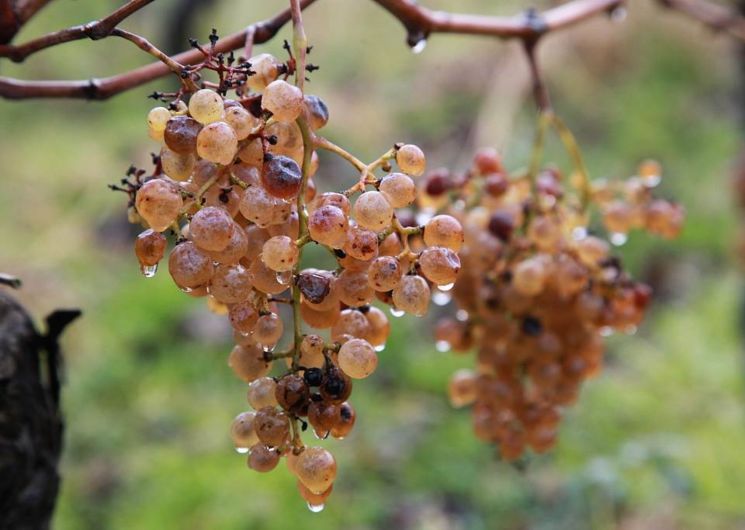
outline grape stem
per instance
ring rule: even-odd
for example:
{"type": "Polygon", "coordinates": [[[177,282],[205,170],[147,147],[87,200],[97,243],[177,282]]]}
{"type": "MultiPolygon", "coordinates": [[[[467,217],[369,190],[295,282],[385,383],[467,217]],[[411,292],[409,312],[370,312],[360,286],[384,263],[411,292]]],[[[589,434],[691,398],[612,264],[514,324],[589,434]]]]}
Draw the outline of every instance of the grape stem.
{"type": "Polygon", "coordinates": [[[576,171],[580,178],[578,185],[580,197],[580,211],[584,213],[587,209],[589,205],[591,197],[591,180],[580,149],[575,137],[571,131],[561,119],[553,113],[551,117],[551,122],[559,137],[567,153],[572,160],[576,171]]]}
{"type": "Polygon", "coordinates": [[[302,20],[302,7],[299,0],[290,0],[293,28],[293,45],[296,63],[295,74],[295,85],[303,92],[304,86],[306,63],[306,59],[308,43],[302,20]]]}
{"type": "Polygon", "coordinates": [[[358,159],[353,155],[334,143],[325,138],[320,136],[316,136],[315,141],[315,147],[331,152],[337,155],[341,158],[347,161],[359,171],[361,172],[365,170],[366,166],[363,162],[358,159]]]}

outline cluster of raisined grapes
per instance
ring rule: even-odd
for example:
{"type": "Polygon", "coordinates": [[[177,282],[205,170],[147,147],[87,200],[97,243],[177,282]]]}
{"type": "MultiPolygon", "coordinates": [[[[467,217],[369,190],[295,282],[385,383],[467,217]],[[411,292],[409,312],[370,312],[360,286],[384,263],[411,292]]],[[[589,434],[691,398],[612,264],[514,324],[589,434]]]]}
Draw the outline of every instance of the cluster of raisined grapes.
{"type": "MultiPolygon", "coordinates": [[[[438,349],[459,352],[476,351],[476,369],[456,371],[449,384],[449,396],[454,407],[472,406],[473,427],[477,438],[497,444],[502,459],[515,461],[529,448],[538,454],[549,450],[556,442],[562,408],[576,401],[582,381],[601,370],[605,337],[614,331],[633,332],[642,319],[651,295],[650,287],[632,280],[611,252],[611,243],[622,244],[631,229],[643,229],[666,238],[676,237],[681,228],[684,210],[678,205],[652,197],[652,190],[659,183],[661,171],[656,162],[644,162],[637,175],[625,181],[591,183],[574,175],[565,180],[557,169],[544,169],[531,178],[526,174],[508,175],[496,151],[487,149],[477,152],[470,170],[464,175],[454,175],[445,170],[435,170],[421,179],[420,206],[426,211],[446,211],[462,223],[466,238],[459,254],[463,267],[452,293],[458,309],[457,318],[440,319],[435,330],[438,349]],[[589,206],[599,208],[607,239],[590,234],[589,206]]],[[[422,234],[427,241],[429,226],[443,217],[437,214],[422,234]]]]}
{"type": "Polygon", "coordinates": [[[356,413],[349,401],[353,381],[373,374],[390,331],[387,314],[372,302],[389,306],[394,313],[426,314],[434,287],[452,285],[460,268],[459,251],[464,233],[456,218],[440,215],[423,227],[411,226],[403,209],[415,202],[418,188],[414,180],[425,172],[425,156],[417,146],[399,144],[368,166],[316,134],[329,120],[326,104],[287,81],[288,68],[271,55],[263,54],[249,60],[252,74],[234,100],[206,87],[197,91],[184,103],[180,98],[166,107],[154,107],[147,116],[150,137],[163,143],[154,175],[135,182],[131,217],[149,227],[136,239],[135,250],[144,275],[152,276],[168,248],[166,234],[174,233],[176,241],[168,256],[168,269],[176,285],[191,297],[207,297],[209,308],[230,318],[236,344],[227,363],[246,384],[250,410],[237,415],[230,430],[236,450],[247,454],[249,468],[265,473],[275,468],[282,456],[297,479],[298,490],[313,510],[320,509],[331,492],[337,469],[335,459],[325,447],[306,447],[300,434],[309,427],[318,438],[347,436],[355,424],[356,413]],[[319,146],[342,156],[356,168],[354,185],[342,193],[316,191],[319,146]],[[337,266],[332,270],[310,268],[300,261],[304,245],[316,243],[329,251],[337,266]],[[293,326],[285,326],[279,308],[283,303],[293,307],[293,326]],[[423,231],[426,244],[415,251],[408,242],[423,231]],[[280,341],[291,343],[287,349],[279,348],[280,341]]]}

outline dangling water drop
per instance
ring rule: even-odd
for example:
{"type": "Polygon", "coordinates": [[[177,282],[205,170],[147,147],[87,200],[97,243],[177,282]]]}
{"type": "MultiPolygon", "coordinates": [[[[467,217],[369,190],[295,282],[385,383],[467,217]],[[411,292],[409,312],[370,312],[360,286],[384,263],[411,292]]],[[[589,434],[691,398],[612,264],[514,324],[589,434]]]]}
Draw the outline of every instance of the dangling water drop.
{"type": "Polygon", "coordinates": [[[425,49],[427,44],[427,40],[425,39],[420,39],[415,45],[411,47],[411,51],[415,54],[419,54],[423,52],[425,49]]]}
{"type": "Polygon", "coordinates": [[[194,290],[192,288],[186,287],[180,287],[180,290],[185,293],[190,293],[194,290]]]}
{"type": "Polygon", "coordinates": [[[622,22],[626,19],[627,15],[627,9],[623,6],[618,6],[610,11],[609,16],[611,21],[618,23],[622,22]]]}
{"type": "Polygon", "coordinates": [[[314,513],[318,513],[322,511],[325,507],[325,504],[321,504],[315,505],[307,502],[307,506],[310,511],[314,513]]]}
{"type": "Polygon", "coordinates": [[[262,350],[266,353],[270,353],[273,351],[274,347],[275,346],[268,346],[262,345],[262,350]]]}
{"type": "Polygon", "coordinates": [[[448,352],[451,348],[451,347],[450,343],[444,340],[440,340],[436,342],[435,346],[437,351],[443,353],[448,352]]]}
{"type": "Polygon", "coordinates": [[[246,454],[249,452],[249,448],[245,447],[236,447],[235,450],[237,453],[242,454],[246,454]]]}
{"type": "Polygon", "coordinates": [[[575,227],[572,231],[572,238],[577,241],[578,241],[587,237],[588,233],[586,227],[585,227],[579,226],[581,227],[575,227]]]}
{"type": "Polygon", "coordinates": [[[417,224],[421,226],[426,225],[431,218],[436,214],[436,210],[429,208],[424,208],[416,214],[416,220],[417,224]]]}
{"type": "Polygon", "coordinates": [[[467,321],[469,317],[468,311],[461,309],[456,312],[456,319],[459,321],[467,321]]]}
{"type": "Polygon", "coordinates": [[[385,348],[385,344],[381,344],[374,347],[374,350],[377,352],[382,352],[385,348]]]}
{"type": "Polygon", "coordinates": [[[292,272],[290,271],[285,271],[283,272],[277,272],[276,275],[276,279],[279,284],[283,285],[287,285],[290,283],[292,276],[292,272]]]}
{"type": "Polygon", "coordinates": [[[452,298],[450,294],[451,293],[439,291],[435,291],[432,296],[432,300],[436,305],[441,306],[445,306],[450,302],[452,298]]]}
{"type": "Polygon", "coordinates": [[[449,284],[438,286],[438,289],[441,291],[446,292],[452,290],[455,284],[456,283],[449,283],[449,284]]]}
{"type": "Polygon", "coordinates": [[[158,266],[156,263],[155,265],[149,266],[141,266],[141,271],[143,275],[147,278],[151,278],[154,277],[157,271],[158,266]]]}
{"type": "Polygon", "coordinates": [[[391,315],[397,318],[401,317],[406,313],[393,307],[391,307],[390,310],[391,315]]]}
{"type": "Polygon", "coordinates": [[[628,239],[627,234],[618,232],[619,233],[613,233],[610,235],[610,239],[611,243],[615,246],[620,246],[624,245],[627,241],[628,239]]]}

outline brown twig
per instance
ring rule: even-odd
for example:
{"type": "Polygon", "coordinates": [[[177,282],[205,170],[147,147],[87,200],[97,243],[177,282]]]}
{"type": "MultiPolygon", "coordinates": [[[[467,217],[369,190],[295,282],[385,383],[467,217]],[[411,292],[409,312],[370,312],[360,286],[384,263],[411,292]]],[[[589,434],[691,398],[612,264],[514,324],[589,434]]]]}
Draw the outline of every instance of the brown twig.
{"type": "Polygon", "coordinates": [[[373,0],[398,18],[405,27],[408,34],[407,41],[412,47],[433,33],[454,33],[491,36],[506,39],[535,39],[547,33],[571,26],[601,13],[611,11],[623,4],[623,0],[575,0],[541,13],[530,11],[522,15],[507,17],[461,14],[433,11],[423,7],[410,0],[373,0]]]}
{"type": "Polygon", "coordinates": [[[130,0],[129,2],[109,15],[99,20],[53,32],[20,45],[0,45],[0,57],[6,57],[15,62],[22,62],[29,56],[44,49],[64,43],[87,38],[95,40],[107,37],[117,25],[129,16],[153,1],[154,0],[130,0]]]}
{"type": "MultiPolygon", "coordinates": [[[[0,96],[9,99],[48,98],[78,98],[96,100],[104,100],[122,92],[140,86],[170,73],[169,67],[158,61],[115,76],[99,79],[68,81],[26,81],[0,76],[0,96]]],[[[254,42],[258,44],[268,41],[291,19],[290,9],[286,9],[271,19],[253,24],[254,32],[254,42]]],[[[246,29],[220,39],[215,47],[215,53],[226,52],[240,48],[245,45],[246,29]]],[[[184,65],[198,63],[205,58],[198,49],[192,49],[173,56],[173,60],[184,65]]],[[[310,5],[316,0],[301,0],[302,9],[310,5]]]]}
{"type": "Polygon", "coordinates": [[[662,6],[682,13],[702,23],[717,32],[724,32],[732,36],[745,41],[745,17],[741,16],[735,9],[730,8],[703,0],[658,0],[662,6]]]}
{"type": "Polygon", "coordinates": [[[16,34],[31,17],[52,0],[0,0],[0,43],[4,44],[10,42],[16,34]]]}

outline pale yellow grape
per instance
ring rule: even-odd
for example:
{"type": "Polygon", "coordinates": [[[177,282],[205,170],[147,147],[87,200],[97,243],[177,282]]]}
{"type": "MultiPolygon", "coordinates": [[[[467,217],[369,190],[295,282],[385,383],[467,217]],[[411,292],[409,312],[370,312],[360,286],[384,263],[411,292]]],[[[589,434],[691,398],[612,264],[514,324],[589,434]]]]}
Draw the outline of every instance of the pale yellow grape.
{"type": "Polygon", "coordinates": [[[188,106],[191,117],[203,124],[207,124],[218,121],[223,119],[225,115],[224,103],[222,97],[211,89],[201,89],[192,95],[188,106]]]}
{"type": "Polygon", "coordinates": [[[261,256],[262,260],[267,267],[275,271],[280,272],[290,271],[298,261],[299,257],[299,250],[294,240],[287,236],[279,235],[271,238],[264,244],[261,256]]]}
{"type": "Polygon", "coordinates": [[[463,244],[464,238],[464,230],[459,221],[453,217],[448,215],[438,215],[431,218],[425,226],[423,237],[424,241],[427,246],[439,246],[446,247],[456,252],[460,250],[463,244]]]}
{"type": "Polygon", "coordinates": [[[275,397],[275,393],[277,385],[273,378],[267,376],[256,379],[250,383],[247,398],[250,405],[256,410],[258,410],[264,407],[273,407],[277,405],[277,401],[275,397]]]}
{"type": "Polygon", "coordinates": [[[189,229],[190,237],[197,246],[202,249],[215,252],[224,250],[230,244],[233,231],[239,228],[227,211],[221,208],[210,206],[203,208],[194,214],[189,225],[189,229]]]}
{"type": "Polygon", "coordinates": [[[308,222],[308,227],[311,238],[317,242],[338,249],[342,248],[345,244],[347,239],[346,235],[348,227],[348,219],[345,213],[338,207],[329,205],[325,205],[314,211],[310,216],[308,222]]]}
{"type": "Polygon", "coordinates": [[[512,284],[519,293],[526,296],[534,296],[538,294],[543,290],[546,280],[548,271],[544,262],[540,259],[536,257],[532,257],[518,263],[513,270],[512,284]]]}
{"type": "Polygon", "coordinates": [[[424,173],[426,166],[426,161],[425,156],[421,149],[418,146],[411,144],[401,146],[396,153],[396,163],[403,172],[409,175],[416,176],[420,176],[424,173]]]}
{"type": "Polygon", "coordinates": [[[403,208],[413,203],[416,198],[417,192],[415,182],[408,176],[401,173],[391,173],[382,179],[378,189],[386,198],[393,208],[403,208]]]}
{"type": "Polygon", "coordinates": [[[360,195],[354,205],[353,214],[359,226],[377,232],[379,232],[390,226],[393,214],[393,208],[383,194],[377,191],[369,191],[360,195]]]}
{"type": "Polygon", "coordinates": [[[393,290],[392,297],[396,308],[407,313],[420,317],[425,315],[428,309],[431,292],[426,280],[420,276],[416,275],[407,275],[402,278],[400,284],[393,290]]]}
{"type": "Polygon", "coordinates": [[[235,447],[238,448],[244,448],[246,449],[254,445],[258,442],[258,438],[254,429],[253,423],[255,418],[255,412],[251,411],[241,413],[235,417],[231,426],[231,437],[235,447]]]}
{"type": "Polygon", "coordinates": [[[276,80],[271,83],[265,88],[262,100],[262,108],[271,112],[275,120],[287,123],[295,121],[300,115],[303,109],[303,95],[301,90],[297,87],[283,80],[276,80]]]}
{"type": "Polygon", "coordinates": [[[339,366],[344,373],[353,378],[358,379],[366,378],[374,372],[378,363],[378,357],[370,343],[363,339],[356,338],[348,341],[341,346],[338,355],[338,360],[339,366]]]}
{"type": "Polygon", "coordinates": [[[451,377],[448,388],[449,398],[452,406],[458,408],[469,405],[476,400],[478,387],[477,383],[478,377],[476,373],[467,369],[462,369],[455,372],[451,377]]]}
{"type": "Polygon", "coordinates": [[[179,154],[165,147],[160,151],[160,159],[163,172],[172,179],[178,181],[186,181],[191,175],[195,166],[195,157],[191,154],[179,154]]]}
{"type": "Polygon", "coordinates": [[[264,360],[264,351],[256,344],[249,344],[245,345],[237,345],[232,349],[228,359],[228,365],[241,380],[250,382],[267,374],[271,368],[271,363],[264,360]]]}
{"type": "Polygon", "coordinates": [[[156,178],[145,182],[137,192],[135,203],[136,210],[152,229],[158,232],[166,230],[177,218],[183,206],[183,200],[176,185],[165,180],[156,178]]]}
{"type": "Polygon", "coordinates": [[[266,53],[249,58],[251,69],[255,73],[247,78],[247,84],[252,91],[259,92],[263,92],[267,85],[276,80],[279,74],[279,62],[273,55],[266,53]]]}
{"type": "Polygon", "coordinates": [[[218,121],[206,125],[199,133],[197,137],[197,152],[199,156],[207,160],[224,165],[230,164],[236,156],[238,148],[238,139],[234,130],[226,122],[218,121]]]}
{"type": "Polygon", "coordinates": [[[228,304],[234,304],[246,300],[250,293],[252,288],[251,277],[248,270],[240,264],[234,265],[218,265],[210,282],[209,291],[212,296],[221,303],[228,304]]]}
{"type": "Polygon", "coordinates": [[[299,455],[294,467],[297,476],[304,486],[314,493],[321,494],[327,490],[333,483],[336,477],[337,467],[334,457],[329,451],[321,447],[308,447],[299,455]]]}
{"type": "Polygon", "coordinates": [[[226,109],[224,121],[234,129],[238,140],[243,140],[248,137],[252,130],[258,126],[260,121],[244,108],[241,106],[232,106],[226,109]]]}
{"type": "Polygon", "coordinates": [[[429,247],[422,251],[419,257],[419,264],[423,275],[434,284],[439,285],[446,285],[454,283],[461,266],[460,260],[457,254],[448,248],[442,247],[429,247]]]}
{"type": "Polygon", "coordinates": [[[257,322],[253,333],[254,337],[259,344],[265,347],[274,347],[283,335],[283,323],[279,316],[273,313],[269,313],[261,316],[257,322]]]}
{"type": "Polygon", "coordinates": [[[170,111],[164,107],[155,107],[149,111],[147,118],[148,127],[153,131],[162,133],[165,129],[167,124],[171,117],[170,111]]]}

